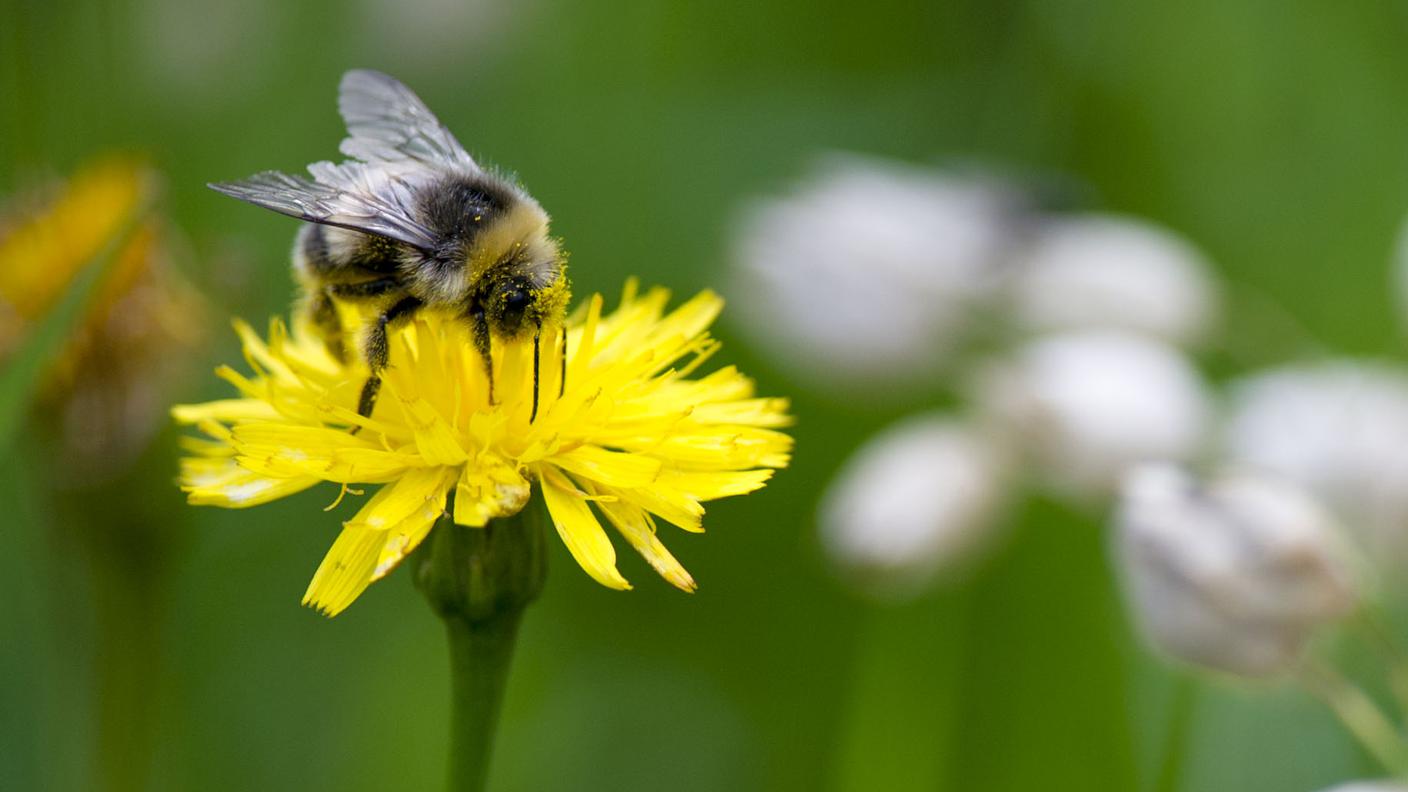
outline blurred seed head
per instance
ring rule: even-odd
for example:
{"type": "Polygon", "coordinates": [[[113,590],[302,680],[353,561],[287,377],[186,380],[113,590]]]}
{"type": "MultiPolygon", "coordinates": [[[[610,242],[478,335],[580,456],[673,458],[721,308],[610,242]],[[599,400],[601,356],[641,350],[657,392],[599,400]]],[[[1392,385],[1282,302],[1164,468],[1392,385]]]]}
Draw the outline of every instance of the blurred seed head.
{"type": "Polygon", "coordinates": [[[1124,485],[1116,523],[1116,559],[1133,616],[1150,643],[1169,656],[1188,663],[1247,677],[1272,676],[1292,668],[1317,629],[1348,614],[1356,605],[1358,593],[1345,550],[1330,516],[1312,498],[1290,483],[1254,474],[1228,473],[1204,482],[1171,465],[1143,466],[1131,472],[1124,485]]]}
{"type": "Polygon", "coordinates": [[[1377,780],[1371,781],[1364,780],[1340,784],[1321,792],[1408,792],[1408,784],[1389,780],[1377,780]]]}
{"type": "Polygon", "coordinates": [[[824,387],[873,392],[929,383],[971,332],[977,310],[992,300],[1001,262],[1014,230],[1016,200],[1014,193],[992,182],[851,155],[833,155],[820,161],[802,185],[785,197],[755,200],[737,221],[733,244],[734,276],[730,295],[741,319],[766,351],[796,374],[824,387]]]}
{"type": "Polygon", "coordinates": [[[1274,369],[1242,380],[1232,388],[1223,452],[1232,464],[1276,474],[1310,490],[1338,514],[1376,558],[1400,562],[1408,560],[1408,372],[1386,364],[1341,360],[1274,369]]]}
{"type": "MultiPolygon", "coordinates": [[[[150,216],[134,230],[116,254],[77,329],[45,373],[38,408],[44,426],[56,433],[56,467],[76,483],[100,480],[123,468],[164,422],[169,390],[183,369],[184,355],[201,340],[204,323],[204,301],[173,267],[169,253],[171,232],[160,220],[150,216]]],[[[133,159],[111,158],[87,166],[66,183],[47,189],[47,197],[22,196],[14,199],[0,227],[0,362],[19,349],[32,326],[58,302],[75,278],[155,195],[157,176],[133,159]]]]}
{"type": "Polygon", "coordinates": [[[990,545],[997,532],[1008,470],[999,450],[979,431],[951,417],[934,414],[911,417],[877,434],[854,453],[824,494],[819,515],[821,538],[829,556],[847,578],[869,593],[897,599],[916,594],[933,578],[959,571],[990,545]]]}
{"type": "Polygon", "coordinates": [[[1031,463],[1042,481],[1068,494],[1095,498],[1113,493],[1126,470],[1145,461],[1183,461],[1193,459],[1204,446],[1212,410],[1205,385],[1193,367],[1179,351],[1164,343],[1138,335],[1109,331],[1081,331],[1054,335],[1033,341],[1004,358],[993,360],[977,373],[972,389],[974,401],[986,421],[1031,463]]]}
{"type": "Polygon", "coordinates": [[[1205,257],[1186,240],[1153,224],[1132,218],[1093,214],[1054,218],[1033,229],[1013,262],[1010,295],[1015,322],[1022,329],[1035,333],[1088,328],[1110,328],[1143,333],[1176,345],[1194,344],[1210,332],[1217,313],[1217,290],[1205,257]]]}

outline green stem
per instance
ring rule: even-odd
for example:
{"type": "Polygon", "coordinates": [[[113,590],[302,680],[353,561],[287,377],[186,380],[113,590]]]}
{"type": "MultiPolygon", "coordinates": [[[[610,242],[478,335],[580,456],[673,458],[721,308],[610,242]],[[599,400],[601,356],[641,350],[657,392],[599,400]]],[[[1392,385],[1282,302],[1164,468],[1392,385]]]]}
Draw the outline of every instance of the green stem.
{"type": "Polygon", "coordinates": [[[539,506],[534,502],[512,518],[493,521],[483,528],[464,527],[444,518],[418,552],[415,582],[446,626],[450,655],[452,705],[447,788],[453,792],[484,790],[519,623],[526,607],[540,593],[546,574],[546,536],[539,506]]]}
{"type": "Polygon", "coordinates": [[[79,654],[88,667],[82,689],[93,697],[87,717],[94,753],[92,768],[99,776],[85,786],[110,792],[134,792],[151,788],[160,739],[161,715],[167,693],[163,685],[164,629],[171,574],[182,540],[175,502],[140,497],[165,483],[164,477],[139,462],[109,480],[97,483],[86,481],[80,489],[53,488],[51,538],[74,579],[70,582],[58,581],[65,595],[60,601],[71,614],[58,613],[55,617],[76,621],[86,633],[76,642],[90,649],[79,654]],[[78,584],[88,591],[89,601],[74,600],[71,591],[78,584]]]}
{"type": "Polygon", "coordinates": [[[448,788],[452,790],[481,790],[485,788],[488,768],[521,614],[521,610],[497,620],[474,624],[458,619],[446,619],[446,625],[449,642],[452,691],[452,704],[448,788]]]}
{"type": "Polygon", "coordinates": [[[1182,786],[1184,769],[1187,762],[1190,735],[1196,701],[1197,681],[1187,674],[1180,674],[1175,681],[1170,700],[1167,730],[1163,743],[1163,750],[1154,787],[1157,792],[1177,792],[1182,786]]]}
{"type": "Polygon", "coordinates": [[[1361,689],[1332,669],[1324,666],[1309,666],[1302,670],[1301,680],[1305,687],[1324,701],[1335,713],[1350,732],[1371,755],[1387,770],[1399,779],[1408,779],[1408,745],[1393,723],[1361,689]]]}
{"type": "MultiPolygon", "coordinates": [[[[110,792],[136,792],[150,787],[154,756],[157,744],[159,708],[163,691],[155,681],[162,680],[161,619],[166,576],[160,548],[151,548],[146,558],[135,558],[111,546],[119,543],[89,538],[93,551],[90,568],[97,598],[94,607],[97,632],[94,659],[96,675],[98,757],[104,788],[110,792]]],[[[140,530],[119,523],[114,525],[89,524],[83,527],[95,533],[108,529],[141,547],[140,530]]]]}
{"type": "Polygon", "coordinates": [[[1391,631],[1385,626],[1382,615],[1376,608],[1365,607],[1353,622],[1385,665],[1384,672],[1394,696],[1401,716],[1408,716],[1408,656],[1393,636],[1391,631]]]}

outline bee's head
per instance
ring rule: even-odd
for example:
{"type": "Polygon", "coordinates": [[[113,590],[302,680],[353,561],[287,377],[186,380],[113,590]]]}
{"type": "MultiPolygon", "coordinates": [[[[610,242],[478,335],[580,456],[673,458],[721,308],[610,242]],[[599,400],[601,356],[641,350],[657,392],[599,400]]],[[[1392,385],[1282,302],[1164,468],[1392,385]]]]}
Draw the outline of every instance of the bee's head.
{"type": "Polygon", "coordinates": [[[555,246],[550,252],[551,259],[543,261],[521,259],[510,265],[497,268],[488,279],[478,301],[495,335],[502,338],[516,338],[538,327],[560,320],[565,309],[568,294],[565,276],[555,246]]]}

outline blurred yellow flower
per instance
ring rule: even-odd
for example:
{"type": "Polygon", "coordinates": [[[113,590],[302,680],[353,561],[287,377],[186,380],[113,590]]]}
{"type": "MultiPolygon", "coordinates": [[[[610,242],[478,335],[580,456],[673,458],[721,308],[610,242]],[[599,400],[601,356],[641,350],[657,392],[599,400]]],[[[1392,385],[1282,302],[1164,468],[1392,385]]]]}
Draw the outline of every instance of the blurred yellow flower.
{"type": "Polygon", "coordinates": [[[170,264],[167,244],[168,230],[158,215],[147,211],[158,191],[158,175],[133,156],[107,156],[80,169],[72,178],[45,191],[11,197],[0,217],[0,364],[17,349],[35,324],[55,306],[81,272],[108,246],[127,231],[80,323],[46,371],[41,396],[41,412],[58,434],[66,476],[79,481],[107,477],[143,448],[169,403],[161,393],[179,372],[183,358],[172,351],[191,348],[202,338],[204,302],[170,264]]]}
{"type": "MultiPolygon", "coordinates": [[[[108,159],[79,172],[53,201],[28,211],[18,210],[4,222],[0,241],[0,290],[8,320],[33,320],[43,314],[61,295],[71,279],[122,227],[151,193],[151,176],[130,159],[108,159]]],[[[131,283],[140,267],[140,250],[151,240],[138,238],[128,243],[105,290],[108,295],[119,292],[124,284],[131,283]]]]}
{"type": "Polygon", "coordinates": [[[180,479],[191,503],[238,508],[261,504],[330,480],[349,488],[360,483],[384,484],[344,526],[305,593],[304,603],[332,616],[342,611],[371,583],[388,573],[425,538],[453,496],[453,522],[472,528],[523,509],[536,482],[562,541],[585,571],[601,584],[618,590],[631,587],[616,569],[615,551],[597,516],[602,515],[666,580],[688,592],[694,580],[656,537],[656,517],[691,532],[702,531],[703,501],[754,491],[789,461],[792,439],[776,429],[790,423],[787,400],[754,397],[754,383],[731,366],[695,379],[690,376],[719,346],[706,332],[722,308],[722,299],[707,291],[666,314],[669,292],[660,288],[639,294],[630,282],[616,311],[603,315],[600,295],[566,321],[566,363],[561,328],[543,332],[538,413],[533,419],[533,341],[494,344],[495,403],[490,404],[484,367],[464,322],[428,313],[392,334],[392,355],[380,398],[370,419],[354,410],[367,369],[362,363],[338,364],[312,329],[272,322],[267,342],[245,324],[237,324],[253,377],[223,367],[218,373],[240,391],[241,398],[175,407],[176,420],[198,426],[210,439],[189,439],[180,479]]]}

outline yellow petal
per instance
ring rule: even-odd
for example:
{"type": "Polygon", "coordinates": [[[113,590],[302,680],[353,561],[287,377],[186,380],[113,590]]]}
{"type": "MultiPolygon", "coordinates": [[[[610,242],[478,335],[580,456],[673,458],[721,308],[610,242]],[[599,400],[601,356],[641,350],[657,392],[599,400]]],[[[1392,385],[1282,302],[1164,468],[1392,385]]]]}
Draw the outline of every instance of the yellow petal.
{"type": "MultiPolygon", "coordinates": [[[[387,540],[381,552],[371,579],[376,581],[388,574],[411,552],[421,543],[443,513],[445,494],[443,491],[438,497],[427,499],[419,510],[400,523],[388,530],[387,540]]],[[[448,488],[450,477],[446,477],[444,484],[448,488]]]]}
{"type": "Polygon", "coordinates": [[[693,592],[697,587],[693,578],[657,538],[654,524],[647,513],[634,505],[618,500],[597,500],[598,507],[613,525],[664,579],[684,591],[693,592]]]}
{"type": "Polygon", "coordinates": [[[670,488],[698,501],[705,501],[745,494],[762,488],[775,472],[770,469],[753,469],[755,470],[710,472],[702,471],[684,471],[672,470],[662,472],[658,482],[661,486],[670,488]]]}
{"type": "Polygon", "coordinates": [[[454,431],[434,407],[423,399],[416,399],[403,402],[407,418],[414,433],[416,447],[426,464],[435,465],[456,465],[466,461],[467,455],[456,439],[454,431]]]}
{"type": "Polygon", "coordinates": [[[235,457],[235,450],[223,442],[188,436],[178,437],[178,444],[182,450],[200,457],[235,457]]]}
{"type": "Polygon", "coordinates": [[[182,459],[180,479],[182,490],[188,494],[188,502],[194,505],[214,505],[229,508],[245,508],[261,504],[299,492],[319,483],[318,479],[310,477],[272,478],[260,476],[239,466],[234,459],[227,457],[195,457],[182,459]]]}
{"type": "Polygon", "coordinates": [[[438,467],[413,469],[394,482],[383,487],[371,498],[347,524],[378,530],[388,530],[430,507],[437,512],[443,509],[446,494],[455,473],[453,468],[438,467]]]}
{"type": "Polygon", "coordinates": [[[472,527],[483,527],[491,519],[515,514],[525,506],[531,495],[530,485],[516,470],[504,463],[490,464],[479,463],[464,466],[457,486],[454,507],[454,520],[457,524],[472,527]]]}
{"type": "Polygon", "coordinates": [[[787,413],[789,405],[788,399],[776,398],[758,398],[731,401],[709,404],[701,404],[695,408],[691,416],[694,421],[703,424],[733,424],[777,428],[791,425],[794,421],[787,413]]]}
{"type": "Polygon", "coordinates": [[[643,455],[610,451],[594,445],[584,445],[553,458],[553,463],[573,474],[613,487],[639,487],[649,485],[660,472],[661,466],[659,461],[643,455]]]}
{"type": "Polygon", "coordinates": [[[663,318],[655,328],[657,334],[663,336],[675,335],[686,338],[692,338],[704,332],[717,319],[724,306],[724,300],[712,290],[703,290],[663,318]]]}
{"type": "Polygon", "coordinates": [[[268,403],[260,400],[244,398],[219,400],[198,404],[185,404],[173,406],[171,410],[172,417],[179,423],[190,425],[196,424],[204,420],[213,420],[228,423],[237,421],[256,420],[276,420],[280,414],[268,403]]]}
{"type": "Polygon", "coordinates": [[[702,405],[712,402],[725,402],[748,399],[754,395],[756,385],[752,379],[744,375],[734,366],[730,365],[713,372],[697,380],[674,380],[670,384],[673,389],[687,394],[689,399],[695,403],[702,405]]]}
{"type": "Polygon", "coordinates": [[[575,384],[581,382],[592,365],[595,354],[596,337],[601,320],[603,301],[600,295],[594,295],[588,302],[587,315],[581,330],[575,334],[568,333],[571,340],[569,346],[568,381],[575,384]]]}
{"type": "Polygon", "coordinates": [[[540,482],[548,509],[558,533],[579,565],[593,578],[607,587],[619,590],[629,589],[630,585],[619,573],[615,565],[615,553],[609,539],[592,512],[587,502],[566,477],[549,467],[542,467],[540,474],[540,482]]]}
{"type": "Polygon", "coordinates": [[[387,573],[422,540],[443,510],[445,496],[453,475],[452,468],[417,469],[377,492],[344,528],[315,574],[304,597],[304,604],[313,606],[330,617],[344,610],[372,582],[387,573]]]}
{"type": "Polygon", "coordinates": [[[757,467],[785,467],[790,460],[792,438],[776,430],[745,426],[708,427],[682,425],[666,436],[637,435],[610,438],[611,445],[629,451],[640,451],[683,466],[712,470],[745,469],[757,467]]]}
{"type": "Polygon", "coordinates": [[[761,469],[757,470],[715,472],[664,470],[650,487],[617,490],[621,498],[687,531],[702,533],[703,501],[744,494],[760,488],[771,478],[772,470],[761,469]]]}
{"type": "Polygon", "coordinates": [[[697,501],[675,489],[656,486],[651,487],[619,490],[620,497],[637,506],[642,508],[687,531],[698,533],[703,531],[702,520],[704,509],[697,501]]]}
{"type": "Polygon", "coordinates": [[[372,581],[382,550],[388,539],[388,532],[348,523],[343,529],[317,570],[303,598],[303,605],[311,606],[328,616],[335,616],[351,604],[372,581]]]}
{"type": "MultiPolygon", "coordinates": [[[[276,378],[291,380],[296,379],[284,359],[273,354],[270,349],[249,324],[241,320],[234,320],[234,327],[241,340],[247,362],[257,371],[276,378]]],[[[270,321],[270,340],[276,344],[276,340],[285,334],[284,326],[281,320],[276,318],[270,321]]]]}
{"type": "Polygon", "coordinates": [[[237,425],[232,431],[233,443],[247,468],[270,476],[291,475],[316,476],[325,480],[347,483],[389,481],[422,461],[415,455],[389,451],[358,435],[339,429],[283,423],[263,422],[237,425]]]}

